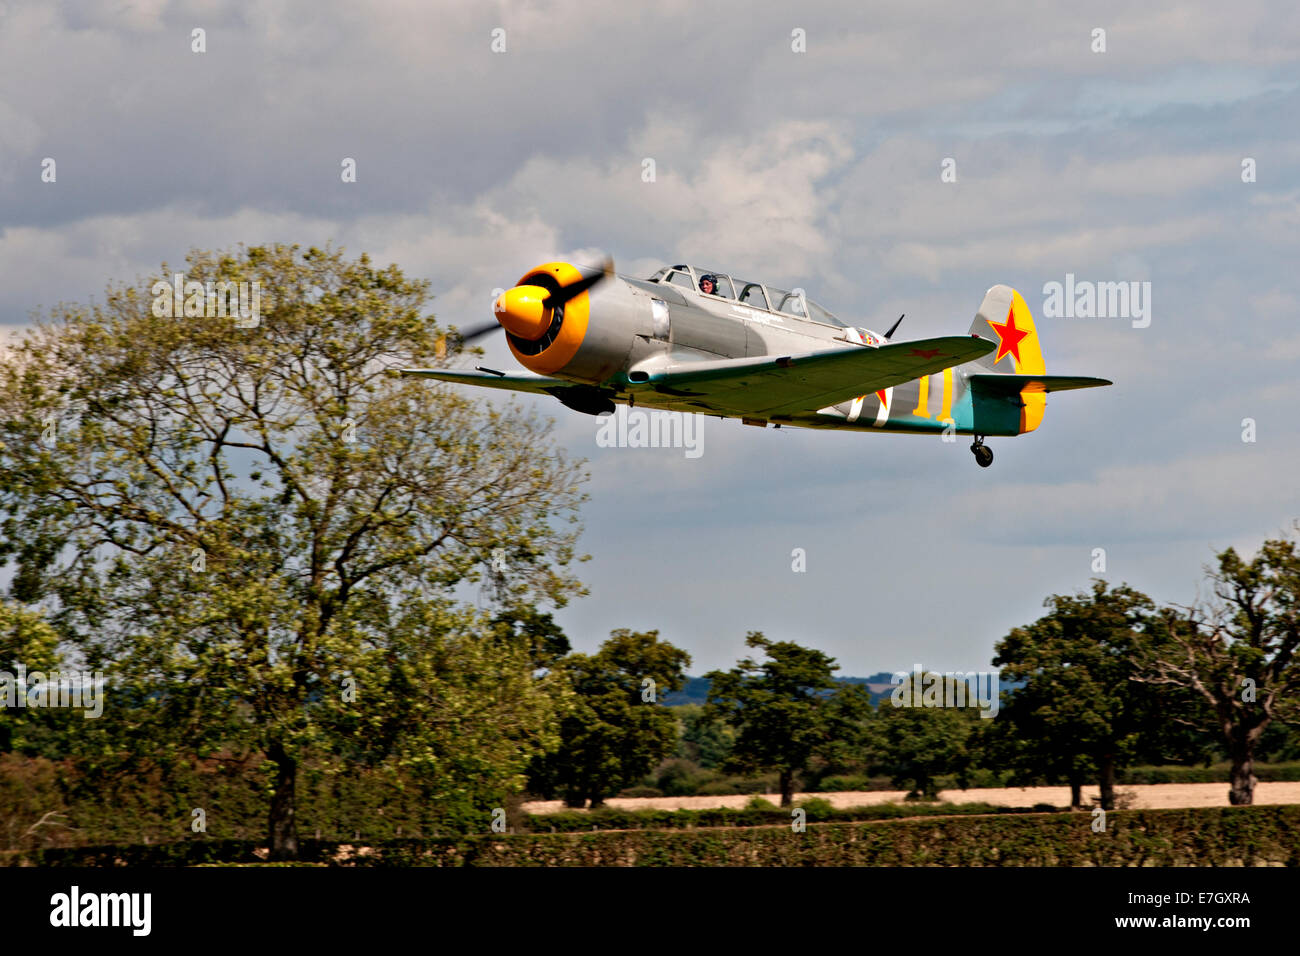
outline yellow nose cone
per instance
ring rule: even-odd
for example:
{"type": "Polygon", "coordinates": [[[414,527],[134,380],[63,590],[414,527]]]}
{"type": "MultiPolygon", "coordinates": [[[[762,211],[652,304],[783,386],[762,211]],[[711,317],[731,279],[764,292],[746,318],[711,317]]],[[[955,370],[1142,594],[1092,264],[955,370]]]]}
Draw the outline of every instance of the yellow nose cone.
{"type": "Polygon", "coordinates": [[[504,292],[494,303],[494,316],[501,325],[512,334],[522,339],[533,341],[541,338],[549,326],[552,318],[551,310],[543,306],[542,302],[549,294],[545,288],[532,285],[518,285],[504,292]]]}

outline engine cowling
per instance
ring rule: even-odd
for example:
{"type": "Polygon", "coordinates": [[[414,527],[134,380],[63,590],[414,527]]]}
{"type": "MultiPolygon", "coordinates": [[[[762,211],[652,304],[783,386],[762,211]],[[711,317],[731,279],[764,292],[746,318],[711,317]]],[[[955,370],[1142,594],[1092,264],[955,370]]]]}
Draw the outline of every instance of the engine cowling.
{"type": "Polygon", "coordinates": [[[508,346],[521,365],[539,374],[551,375],[565,368],[576,355],[586,336],[590,314],[590,296],[587,290],[564,302],[551,306],[545,304],[545,299],[587,278],[574,266],[564,262],[551,262],[538,266],[524,275],[515,286],[502,294],[494,305],[494,315],[506,331],[508,346]]]}

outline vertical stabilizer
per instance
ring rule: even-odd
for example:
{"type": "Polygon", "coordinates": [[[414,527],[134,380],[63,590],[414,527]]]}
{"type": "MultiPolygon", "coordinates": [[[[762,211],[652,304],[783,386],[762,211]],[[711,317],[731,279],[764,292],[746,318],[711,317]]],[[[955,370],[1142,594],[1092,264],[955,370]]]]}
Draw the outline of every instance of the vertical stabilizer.
{"type": "MultiPolygon", "coordinates": [[[[970,328],[970,332],[995,343],[996,349],[971,364],[983,372],[1030,375],[1043,375],[1046,371],[1041,346],[1031,312],[1021,294],[1007,285],[996,285],[988,291],[970,328]]],[[[1019,396],[1019,432],[1033,431],[1041,423],[1045,406],[1045,396],[1042,391],[1025,389],[1019,396]]]]}

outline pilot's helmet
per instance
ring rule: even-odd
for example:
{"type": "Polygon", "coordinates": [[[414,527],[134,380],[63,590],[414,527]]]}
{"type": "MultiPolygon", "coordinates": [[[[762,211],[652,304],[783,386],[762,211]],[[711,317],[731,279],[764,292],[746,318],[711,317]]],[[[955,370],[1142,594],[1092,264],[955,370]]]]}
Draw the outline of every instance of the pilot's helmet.
{"type": "Polygon", "coordinates": [[[716,277],[711,274],[703,274],[700,279],[701,289],[703,289],[703,285],[706,281],[712,285],[711,293],[717,294],[718,289],[718,283],[716,277]]]}

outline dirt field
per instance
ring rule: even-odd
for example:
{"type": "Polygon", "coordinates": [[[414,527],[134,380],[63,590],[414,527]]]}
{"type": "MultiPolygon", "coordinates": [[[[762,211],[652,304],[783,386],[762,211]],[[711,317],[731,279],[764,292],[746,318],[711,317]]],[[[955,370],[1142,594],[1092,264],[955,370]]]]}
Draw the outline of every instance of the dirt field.
{"type": "MultiPolygon", "coordinates": [[[[1118,787],[1117,794],[1120,805],[1135,809],[1227,806],[1229,785],[1225,783],[1135,785],[1118,787]]],[[[940,795],[941,802],[956,803],[978,802],[1004,806],[1031,806],[1041,803],[1064,807],[1069,805],[1070,792],[1068,787],[1039,787],[1035,788],[1003,788],[944,791],[940,795]]],[[[606,802],[609,807],[622,809],[699,809],[717,807],[742,808],[752,797],[748,795],[733,796],[636,798],[611,798],[606,802]]],[[[902,802],[904,791],[869,791],[795,794],[796,800],[812,797],[826,798],[837,808],[902,802]]],[[[1255,804],[1285,804],[1300,803],[1300,782],[1258,783],[1255,793],[1255,804]]],[[[556,812],[565,809],[561,801],[539,801],[523,804],[525,812],[540,813],[556,812]]],[[[1083,787],[1085,806],[1099,796],[1097,787],[1083,787]]],[[[779,794],[763,795],[774,804],[779,804],[779,794]]]]}

